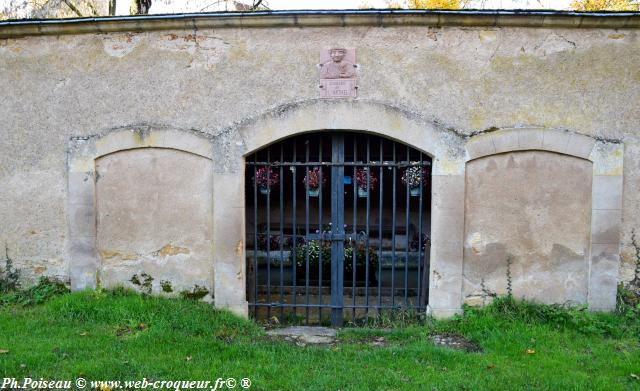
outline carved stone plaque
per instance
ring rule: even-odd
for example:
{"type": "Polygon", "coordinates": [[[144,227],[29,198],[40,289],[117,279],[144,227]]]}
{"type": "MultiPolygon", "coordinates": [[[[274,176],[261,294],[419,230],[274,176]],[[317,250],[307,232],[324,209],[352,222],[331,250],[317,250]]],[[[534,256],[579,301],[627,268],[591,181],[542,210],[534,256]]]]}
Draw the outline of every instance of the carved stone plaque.
{"type": "Polygon", "coordinates": [[[320,58],[320,94],[321,98],[351,98],[356,97],[357,84],[356,83],[356,66],[355,49],[335,48],[331,48],[322,51],[320,58]]]}

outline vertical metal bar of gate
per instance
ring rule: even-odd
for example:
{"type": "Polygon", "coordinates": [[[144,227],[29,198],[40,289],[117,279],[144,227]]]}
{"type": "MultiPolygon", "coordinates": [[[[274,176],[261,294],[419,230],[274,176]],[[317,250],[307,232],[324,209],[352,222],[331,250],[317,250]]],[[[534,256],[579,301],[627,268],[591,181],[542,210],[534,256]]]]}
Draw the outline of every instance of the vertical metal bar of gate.
{"type": "Polygon", "coordinates": [[[418,256],[417,287],[417,302],[420,310],[422,310],[423,304],[422,297],[422,273],[421,275],[423,260],[423,236],[423,221],[422,210],[423,198],[423,187],[424,189],[423,181],[427,179],[423,176],[425,171],[423,164],[423,155],[420,151],[420,180],[419,209],[418,215],[419,217],[418,244],[418,256]]]}
{"type": "Polygon", "coordinates": [[[380,160],[379,175],[380,179],[379,204],[378,245],[378,281],[377,298],[378,316],[382,316],[382,298],[381,294],[382,288],[382,281],[381,274],[382,276],[383,246],[383,202],[384,176],[384,153],[383,140],[380,138],[380,152],[379,150],[380,160]]]}
{"type": "MultiPolygon", "coordinates": [[[[353,214],[352,229],[352,238],[348,241],[351,248],[352,256],[350,261],[352,264],[352,289],[351,293],[352,297],[352,319],[355,319],[356,315],[356,285],[357,267],[356,263],[357,253],[357,192],[358,191],[353,191],[353,201],[352,210],[353,214]]],[[[357,164],[358,160],[357,147],[358,142],[357,135],[353,135],[353,178],[356,178],[357,164]]],[[[367,185],[367,194],[370,193],[369,185],[367,185]]],[[[354,185],[354,190],[357,186],[354,185]]],[[[367,180],[369,179],[367,174],[367,180]]]]}
{"type": "Polygon", "coordinates": [[[331,322],[333,326],[342,326],[343,320],[343,314],[344,298],[343,294],[344,278],[343,272],[344,254],[344,240],[345,236],[344,223],[344,134],[334,134],[332,138],[332,156],[331,177],[331,218],[332,222],[331,243],[331,269],[332,273],[331,286],[331,322]]]}
{"type": "MultiPolygon", "coordinates": [[[[319,323],[322,323],[322,309],[323,305],[322,284],[322,267],[323,261],[322,257],[323,253],[322,248],[322,236],[320,236],[319,242],[319,246],[320,250],[318,254],[318,319],[319,323]]],[[[318,230],[322,235],[323,229],[323,191],[321,185],[318,200],[318,230]]],[[[323,151],[323,143],[320,137],[318,144],[319,145],[318,166],[322,167],[323,151]]],[[[322,174],[322,169],[319,172],[319,180],[321,184],[323,179],[322,174]]]]}
{"type": "MultiPolygon", "coordinates": [[[[284,177],[283,173],[284,165],[280,164],[279,176],[280,180],[279,203],[279,236],[278,243],[279,241],[280,265],[280,319],[284,318],[284,257],[283,253],[284,235],[284,177]]],[[[284,162],[284,144],[280,143],[280,163],[284,162]]]]}
{"type": "MultiPolygon", "coordinates": [[[[267,304],[272,304],[271,303],[271,264],[270,243],[271,231],[270,233],[271,226],[270,213],[271,215],[270,207],[271,199],[270,201],[271,185],[269,179],[267,181],[267,189],[266,200],[267,204],[266,213],[266,230],[265,235],[266,239],[267,279],[267,304]]],[[[267,162],[271,163],[271,148],[270,145],[267,149],[267,162]]],[[[271,171],[272,167],[269,164],[267,172],[267,178],[269,178],[271,178],[271,171]]],[[[271,306],[269,305],[267,308],[267,317],[271,319],[271,306]]]]}
{"type": "MultiPolygon", "coordinates": [[[[404,304],[405,308],[408,307],[408,276],[409,254],[410,239],[409,234],[410,226],[409,228],[410,214],[410,189],[409,180],[406,180],[405,193],[406,200],[405,209],[405,234],[406,240],[405,247],[404,270],[404,279],[403,283],[404,287],[404,304]]],[[[414,166],[410,166],[410,149],[408,145],[406,148],[406,157],[407,165],[405,169],[405,173],[414,166]]],[[[422,170],[422,167],[419,168],[422,170]]]]}
{"type": "MultiPolygon", "coordinates": [[[[257,171],[257,154],[258,153],[254,154],[253,177],[253,193],[254,211],[253,215],[254,243],[254,259],[253,274],[252,279],[254,283],[254,289],[253,300],[256,304],[259,298],[258,283],[258,227],[257,223],[258,219],[258,203],[256,175],[257,171]]],[[[257,316],[258,311],[258,307],[254,305],[254,316],[258,317],[257,316]]]]}
{"type": "MultiPolygon", "coordinates": [[[[292,173],[292,187],[293,195],[292,204],[293,202],[292,211],[292,245],[291,249],[292,271],[292,289],[293,311],[293,318],[297,318],[297,274],[296,276],[297,268],[297,238],[298,234],[297,223],[297,204],[296,189],[297,179],[296,174],[297,166],[290,166],[292,173]]],[[[296,138],[293,141],[293,157],[292,162],[296,162],[297,156],[297,147],[296,138]]]]}
{"type": "Polygon", "coordinates": [[[391,307],[395,308],[395,286],[396,256],[396,189],[396,164],[397,160],[396,155],[396,145],[397,144],[393,143],[392,148],[392,160],[394,164],[392,166],[392,221],[391,230],[392,258],[391,281],[391,307]]]}
{"type": "MultiPolygon", "coordinates": [[[[309,325],[309,305],[310,301],[309,294],[309,277],[310,273],[309,266],[309,243],[310,243],[308,239],[309,235],[309,225],[310,227],[309,218],[309,198],[308,185],[306,185],[305,192],[305,243],[307,244],[305,247],[305,317],[305,324],[309,325]]],[[[309,143],[309,138],[307,137],[305,144],[305,150],[306,162],[308,163],[310,158],[309,143]]],[[[309,174],[309,166],[305,164],[305,178],[308,178],[309,174]]]]}
{"type": "MultiPolygon", "coordinates": [[[[366,223],[365,221],[366,226],[365,233],[366,233],[365,246],[365,321],[368,321],[369,301],[369,277],[370,267],[369,263],[370,259],[369,248],[369,236],[370,226],[369,228],[370,220],[369,216],[370,210],[370,198],[371,192],[367,192],[366,203],[366,223]]],[[[371,174],[372,168],[370,164],[371,163],[370,148],[370,138],[368,134],[366,137],[366,142],[367,148],[366,152],[367,174],[367,183],[370,183],[371,179],[371,174]]]]}

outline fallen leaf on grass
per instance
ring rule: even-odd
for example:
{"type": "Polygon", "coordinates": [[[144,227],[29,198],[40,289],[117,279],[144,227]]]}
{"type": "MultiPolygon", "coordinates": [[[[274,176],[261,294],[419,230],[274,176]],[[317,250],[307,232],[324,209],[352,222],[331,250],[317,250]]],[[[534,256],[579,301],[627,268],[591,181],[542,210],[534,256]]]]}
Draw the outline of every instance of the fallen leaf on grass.
{"type": "Polygon", "coordinates": [[[526,352],[527,354],[532,355],[536,353],[535,349],[527,349],[526,352]]]}
{"type": "Polygon", "coordinates": [[[640,380],[640,376],[637,375],[633,373],[632,374],[631,372],[630,377],[636,380],[640,380]]]}
{"type": "Polygon", "coordinates": [[[186,361],[191,361],[192,357],[193,356],[187,356],[186,359],[186,361]]]}
{"type": "Polygon", "coordinates": [[[9,350],[4,349],[0,349],[0,354],[5,354],[9,353],[9,350]]]}
{"type": "Polygon", "coordinates": [[[86,336],[89,334],[86,332],[82,332],[78,335],[82,336],[86,336]]]}
{"type": "Polygon", "coordinates": [[[487,366],[487,369],[493,369],[497,366],[495,364],[491,364],[487,366]]]}

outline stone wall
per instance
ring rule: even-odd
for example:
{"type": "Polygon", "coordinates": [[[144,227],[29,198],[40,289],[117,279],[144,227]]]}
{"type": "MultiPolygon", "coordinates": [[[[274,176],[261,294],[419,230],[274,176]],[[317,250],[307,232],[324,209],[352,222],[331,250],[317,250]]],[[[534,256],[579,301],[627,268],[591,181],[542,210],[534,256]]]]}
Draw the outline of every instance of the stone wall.
{"type": "Polygon", "coordinates": [[[127,150],[103,156],[96,161],[96,248],[102,261],[100,279],[102,286],[114,286],[132,278],[133,274],[145,272],[153,277],[153,291],[162,291],[162,281],[165,289],[176,293],[194,289],[195,285],[211,288],[213,275],[211,266],[212,250],[211,242],[212,230],[212,174],[211,161],[199,156],[170,149],[149,148],[127,150]]]}
{"type": "MultiPolygon", "coordinates": [[[[614,159],[614,174],[624,189],[617,212],[622,215],[620,280],[632,280],[634,261],[629,243],[632,230],[640,226],[640,116],[633,102],[640,101],[640,35],[637,29],[481,26],[454,24],[442,27],[414,23],[381,26],[343,23],[343,27],[272,27],[265,16],[263,28],[241,28],[239,24],[220,28],[183,28],[84,34],[11,36],[10,27],[0,26],[0,84],[4,95],[0,112],[0,242],[7,243],[11,256],[26,275],[89,276],[95,265],[85,271],[72,263],[73,253],[89,260],[103,262],[116,236],[100,236],[117,227],[74,232],[75,216],[95,217],[95,204],[100,217],[102,184],[98,181],[97,205],[93,191],[74,193],[105,164],[119,159],[120,150],[143,147],[176,148],[176,141],[130,140],[100,152],[100,141],[118,134],[143,135],[151,129],[189,135],[205,141],[198,148],[210,148],[186,164],[213,167],[212,178],[198,177],[198,183],[180,183],[181,165],[159,166],[151,172],[166,171],[170,183],[186,188],[212,181],[213,225],[202,230],[212,229],[213,259],[219,271],[191,276],[191,270],[172,269],[173,280],[183,287],[212,280],[218,301],[233,304],[243,292],[243,155],[294,132],[339,128],[375,132],[413,145],[434,156],[433,232],[444,244],[431,257],[444,263],[432,276],[434,290],[450,289],[440,308],[455,312],[461,302],[462,248],[473,236],[480,212],[468,214],[467,236],[464,231],[465,162],[472,157],[464,144],[500,128],[533,128],[565,134],[586,136],[609,152],[598,165],[614,159]],[[356,49],[358,68],[358,97],[354,100],[334,101],[318,100],[318,66],[320,50],[337,45],[356,49]],[[97,237],[98,248],[82,246],[97,237]]],[[[587,243],[583,210],[576,208],[575,250],[587,243]]],[[[562,170],[571,159],[540,151],[537,155],[551,172],[557,159],[562,170]]],[[[587,193],[586,181],[576,188],[558,183],[557,193],[569,192],[575,201],[587,193]]],[[[466,169],[475,172],[490,161],[508,165],[503,155],[469,162],[466,169]]],[[[166,244],[188,249],[190,245],[159,239],[143,251],[161,250],[166,244]]],[[[146,166],[144,162],[157,152],[135,154],[135,171],[146,166]]],[[[199,237],[198,252],[197,259],[205,259],[205,238],[199,237]]],[[[512,245],[526,251],[526,232],[512,245]]],[[[493,194],[481,186],[481,191],[466,200],[493,194]]],[[[175,193],[169,203],[183,200],[187,193],[175,193]]],[[[204,203],[207,195],[200,192],[193,204],[204,203]]],[[[574,167],[583,176],[587,161],[574,167]]],[[[556,220],[552,217],[533,226],[542,227],[556,220]]],[[[128,246],[133,246],[145,237],[134,237],[128,246]]],[[[151,185],[162,186],[164,180],[157,177],[151,185]]],[[[132,267],[122,277],[138,270],[132,267]]]]}
{"type": "Polygon", "coordinates": [[[550,152],[523,151],[488,156],[468,162],[466,171],[465,242],[463,295],[468,303],[485,303],[493,294],[504,295],[511,290],[514,297],[527,297],[541,302],[586,303],[588,295],[592,175],[592,163],[586,160],[550,152]]]}

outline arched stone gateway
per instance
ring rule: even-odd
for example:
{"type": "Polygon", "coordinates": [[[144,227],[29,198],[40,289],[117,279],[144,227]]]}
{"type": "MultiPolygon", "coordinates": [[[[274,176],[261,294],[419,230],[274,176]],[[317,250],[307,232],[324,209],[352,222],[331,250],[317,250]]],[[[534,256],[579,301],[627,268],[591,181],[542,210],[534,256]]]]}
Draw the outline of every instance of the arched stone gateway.
{"type": "MultiPolygon", "coordinates": [[[[461,312],[462,302],[476,300],[486,290],[504,294],[505,287],[500,284],[504,261],[487,257],[532,255],[533,266],[520,259],[514,261],[513,294],[550,302],[570,300],[589,303],[592,309],[609,310],[614,305],[617,276],[622,183],[622,145],[563,131],[523,128],[493,131],[466,138],[441,127],[437,122],[400,108],[366,100],[346,101],[309,100],[284,106],[218,131],[214,137],[205,137],[199,132],[149,127],[114,131],[100,137],[72,140],[69,150],[69,173],[70,275],[74,289],[93,287],[102,279],[100,271],[110,269],[114,278],[108,285],[151,264],[156,272],[186,289],[190,286],[203,285],[211,292],[216,306],[247,315],[245,225],[247,201],[245,163],[248,156],[283,139],[301,134],[354,132],[396,140],[421,152],[432,161],[431,228],[428,311],[439,318],[461,312]],[[95,174],[103,163],[125,172],[130,168],[144,173],[144,165],[125,163],[129,160],[155,162],[155,175],[139,175],[141,187],[151,177],[153,186],[177,184],[199,192],[195,200],[189,199],[187,204],[200,209],[211,199],[210,236],[205,218],[201,223],[197,242],[181,246],[179,238],[153,251],[136,253],[135,260],[127,260],[128,254],[100,253],[96,243],[114,243],[114,233],[100,241],[101,220],[97,216],[100,212],[100,181],[95,174]],[[572,189],[561,186],[564,174],[581,179],[580,196],[540,200],[536,207],[547,214],[565,207],[581,216],[562,229],[582,233],[574,238],[560,238],[546,249],[536,242],[521,244],[533,235],[527,225],[517,226],[510,237],[491,231],[510,232],[513,224],[533,217],[522,214],[527,205],[509,204],[510,218],[503,218],[495,213],[506,191],[518,195],[532,190],[544,195],[548,185],[558,194],[572,189]],[[540,173],[523,189],[520,182],[508,181],[539,168],[553,173],[556,167],[562,173],[550,185],[540,173]],[[178,182],[179,174],[173,181],[157,172],[163,169],[184,174],[184,167],[199,172],[209,171],[210,177],[201,175],[191,182],[178,182]],[[541,296],[540,291],[548,287],[530,283],[523,270],[533,279],[546,279],[563,288],[541,296]],[[551,263],[543,255],[568,254],[569,263],[551,263]],[[155,151],[143,156],[134,152],[144,148],[180,151],[178,156],[155,151]],[[139,262],[135,268],[122,264],[104,266],[116,258],[123,261],[139,262]],[[500,168],[502,177],[491,187],[486,185],[496,172],[493,167],[500,168]],[[157,165],[158,159],[174,158],[175,165],[157,165]],[[102,160],[104,156],[116,157],[125,149],[134,153],[119,155],[122,159],[102,160]],[[494,203],[480,205],[482,199],[492,199],[494,203]],[[209,194],[204,189],[208,183],[212,189],[209,194]],[[487,248],[505,250],[487,252],[487,248]],[[532,160],[543,164],[531,165],[532,160]]],[[[554,219],[549,216],[535,216],[535,229],[554,230],[554,219]]],[[[179,195],[166,201],[178,208],[184,207],[185,198],[179,195]]],[[[116,190],[104,194],[117,195],[116,190]]]]}
{"type": "MultiPolygon", "coordinates": [[[[358,101],[338,101],[312,100],[284,106],[229,129],[219,137],[218,144],[228,158],[217,162],[214,175],[214,207],[217,216],[226,221],[245,221],[245,186],[244,159],[252,153],[287,137],[312,132],[350,131],[386,137],[403,143],[423,152],[432,159],[432,209],[431,224],[432,228],[430,257],[432,274],[428,302],[430,311],[436,316],[449,316],[461,311],[461,298],[464,215],[464,139],[451,131],[442,128],[432,121],[400,108],[376,102],[358,101]],[[221,208],[220,204],[233,205],[233,208],[221,208]]],[[[216,291],[216,303],[223,294],[234,292],[234,297],[243,297],[246,289],[245,280],[236,277],[245,275],[244,235],[245,225],[223,230],[214,230],[214,242],[223,247],[224,251],[216,250],[216,286],[225,287],[216,291]]],[[[237,306],[232,298],[223,296],[222,302],[237,306]]]]}

